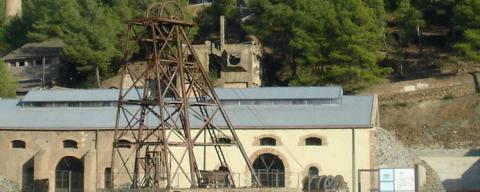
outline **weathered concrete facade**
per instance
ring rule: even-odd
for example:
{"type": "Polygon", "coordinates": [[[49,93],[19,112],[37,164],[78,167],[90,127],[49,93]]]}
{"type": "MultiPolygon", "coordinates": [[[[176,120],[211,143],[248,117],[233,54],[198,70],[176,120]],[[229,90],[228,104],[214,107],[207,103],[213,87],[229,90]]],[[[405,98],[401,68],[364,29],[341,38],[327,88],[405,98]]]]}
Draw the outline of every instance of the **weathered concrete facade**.
{"type": "Polygon", "coordinates": [[[261,60],[263,55],[261,46],[258,43],[252,42],[241,44],[225,44],[217,48],[212,43],[207,41],[202,45],[194,45],[194,48],[202,64],[207,67],[208,71],[216,76],[217,80],[216,84],[220,87],[231,88],[237,88],[258,87],[262,85],[261,76],[261,60]]]}

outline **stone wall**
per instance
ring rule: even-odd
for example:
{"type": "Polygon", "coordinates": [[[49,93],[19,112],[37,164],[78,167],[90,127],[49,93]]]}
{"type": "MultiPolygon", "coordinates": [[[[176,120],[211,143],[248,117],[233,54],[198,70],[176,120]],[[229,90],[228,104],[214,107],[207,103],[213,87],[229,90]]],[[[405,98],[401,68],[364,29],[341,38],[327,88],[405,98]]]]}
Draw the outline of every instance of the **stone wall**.
{"type": "Polygon", "coordinates": [[[419,171],[418,190],[420,192],[427,192],[434,191],[438,192],[445,191],[437,173],[430,165],[421,159],[411,150],[403,146],[402,143],[397,140],[394,135],[387,131],[381,128],[377,128],[376,135],[377,151],[377,160],[378,168],[413,168],[416,166],[422,171],[419,171]]]}
{"type": "Polygon", "coordinates": [[[373,86],[362,93],[377,94],[379,95],[379,100],[381,104],[392,103],[405,103],[439,99],[445,99],[467,95],[475,94],[478,90],[478,78],[474,78],[480,74],[463,74],[465,75],[437,78],[430,78],[415,80],[384,84],[377,85],[373,86]]]}

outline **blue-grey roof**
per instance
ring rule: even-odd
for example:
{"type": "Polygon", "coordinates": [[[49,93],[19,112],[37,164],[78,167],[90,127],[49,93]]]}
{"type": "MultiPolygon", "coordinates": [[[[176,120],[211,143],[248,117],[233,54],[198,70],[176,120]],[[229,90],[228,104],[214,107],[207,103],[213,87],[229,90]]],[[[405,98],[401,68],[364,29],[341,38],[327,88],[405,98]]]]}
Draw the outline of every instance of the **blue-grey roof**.
{"type": "MultiPolygon", "coordinates": [[[[264,87],[260,88],[235,89],[221,88],[216,88],[215,90],[218,96],[223,100],[263,99],[336,99],[342,97],[342,91],[341,87],[264,87]]],[[[64,90],[50,90],[46,91],[38,90],[33,90],[27,93],[23,100],[25,102],[36,102],[49,101],[53,102],[74,101],[113,101],[118,99],[119,93],[119,89],[68,89],[64,90]]],[[[133,99],[139,96],[132,90],[128,95],[133,99]]]]}
{"type": "Polygon", "coordinates": [[[342,95],[342,88],[337,86],[333,87],[270,87],[252,88],[242,89],[220,88],[215,89],[219,97],[224,100],[250,99],[306,99],[304,98],[313,99],[331,99],[340,98],[342,95]]]}
{"type": "MultiPolygon", "coordinates": [[[[304,105],[226,105],[224,107],[235,128],[320,128],[337,127],[341,128],[372,127],[372,112],[374,108],[374,96],[342,96],[342,104],[304,105]]],[[[85,107],[75,108],[64,107],[60,108],[38,107],[20,107],[19,100],[11,99],[4,99],[0,101],[0,128],[7,129],[29,129],[72,130],[111,129],[114,127],[116,112],[116,107],[85,107]]],[[[65,90],[64,95],[69,95],[68,91],[82,95],[88,95],[87,93],[98,96],[104,94],[105,98],[111,96],[102,90],[65,90]]],[[[218,115],[214,120],[215,124],[220,127],[224,127],[226,125],[218,115]]],[[[282,89],[285,94],[291,93],[293,88],[274,88],[277,89],[282,89]]],[[[200,121],[192,121],[192,126],[199,126],[200,121]]],[[[151,117],[147,117],[151,124],[155,118],[151,117]]],[[[58,93],[58,91],[43,91],[46,92],[58,93]]],[[[260,90],[264,88],[254,88],[260,90]]],[[[59,96],[54,94],[52,97],[59,96]]]]}
{"type": "MultiPolygon", "coordinates": [[[[118,100],[119,94],[119,89],[66,89],[64,90],[33,90],[28,92],[22,101],[25,102],[55,102],[76,101],[86,102],[91,101],[113,101],[118,100]]],[[[138,92],[131,91],[128,95],[132,98],[138,98],[138,92]]]]}

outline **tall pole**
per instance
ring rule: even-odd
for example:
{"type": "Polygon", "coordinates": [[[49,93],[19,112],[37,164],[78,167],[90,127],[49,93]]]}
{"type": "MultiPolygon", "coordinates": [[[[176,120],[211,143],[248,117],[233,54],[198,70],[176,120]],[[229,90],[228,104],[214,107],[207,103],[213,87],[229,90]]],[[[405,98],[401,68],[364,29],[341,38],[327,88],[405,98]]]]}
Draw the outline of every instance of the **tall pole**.
{"type": "Polygon", "coordinates": [[[223,51],[225,48],[225,16],[221,15],[223,16],[220,16],[220,51],[223,51]]]}
{"type": "Polygon", "coordinates": [[[96,78],[97,88],[100,88],[101,84],[100,73],[98,65],[96,65],[95,68],[96,78]]]}
{"type": "Polygon", "coordinates": [[[9,22],[12,18],[16,17],[20,17],[22,14],[22,0],[6,0],[5,3],[4,18],[6,22],[9,22]]]}
{"type": "Polygon", "coordinates": [[[42,59],[42,74],[41,85],[41,89],[44,90],[45,88],[45,71],[46,59],[44,56],[42,59]]]}

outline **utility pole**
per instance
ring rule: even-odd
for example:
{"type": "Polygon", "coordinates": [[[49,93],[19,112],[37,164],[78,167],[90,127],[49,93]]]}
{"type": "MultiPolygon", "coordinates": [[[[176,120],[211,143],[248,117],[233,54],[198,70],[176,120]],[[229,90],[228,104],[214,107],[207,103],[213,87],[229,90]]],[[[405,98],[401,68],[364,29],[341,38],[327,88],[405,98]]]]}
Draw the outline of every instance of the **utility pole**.
{"type": "Polygon", "coordinates": [[[421,37],[421,33],[419,25],[417,23],[416,27],[417,33],[418,42],[419,50],[420,55],[423,56],[423,51],[421,37]]]}
{"type": "Polygon", "coordinates": [[[220,51],[223,51],[225,48],[225,16],[221,15],[223,16],[220,16],[220,51]]]}
{"type": "Polygon", "coordinates": [[[96,78],[97,88],[100,88],[101,84],[100,74],[98,65],[96,65],[95,68],[96,78]]]}
{"type": "Polygon", "coordinates": [[[46,59],[44,56],[42,59],[42,74],[41,85],[41,89],[44,90],[45,88],[45,71],[46,59]]]}

